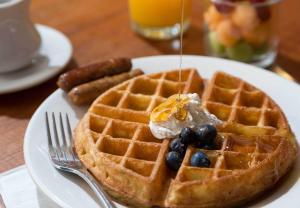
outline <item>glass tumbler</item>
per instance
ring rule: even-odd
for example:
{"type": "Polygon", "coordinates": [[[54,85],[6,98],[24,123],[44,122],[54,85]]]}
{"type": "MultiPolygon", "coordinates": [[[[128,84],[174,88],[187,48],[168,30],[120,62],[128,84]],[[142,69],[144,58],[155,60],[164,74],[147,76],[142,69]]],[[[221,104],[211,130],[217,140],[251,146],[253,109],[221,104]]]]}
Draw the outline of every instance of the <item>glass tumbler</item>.
{"type": "Polygon", "coordinates": [[[129,11],[131,19],[131,25],[133,30],[139,34],[147,38],[160,40],[169,39],[179,36],[181,27],[180,25],[181,21],[181,5],[183,1],[184,7],[184,16],[183,31],[186,31],[189,25],[189,19],[191,12],[191,8],[192,0],[134,0],[129,0],[129,11]]]}
{"type": "Polygon", "coordinates": [[[266,67],[272,64],[276,57],[278,43],[277,28],[279,4],[280,0],[206,0],[204,12],[204,38],[207,54],[213,56],[231,59],[252,64],[261,67],[266,67]]]}

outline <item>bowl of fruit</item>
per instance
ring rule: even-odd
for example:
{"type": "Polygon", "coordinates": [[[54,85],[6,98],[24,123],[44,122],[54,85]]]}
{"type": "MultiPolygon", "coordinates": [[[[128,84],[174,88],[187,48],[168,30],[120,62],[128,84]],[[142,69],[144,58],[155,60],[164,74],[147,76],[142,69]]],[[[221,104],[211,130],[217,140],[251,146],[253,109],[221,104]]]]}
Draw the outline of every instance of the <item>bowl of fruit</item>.
{"type": "Polygon", "coordinates": [[[204,38],[207,54],[218,57],[227,58],[253,64],[262,67],[266,67],[272,64],[276,56],[276,52],[278,43],[278,39],[276,26],[278,21],[279,4],[280,0],[207,0],[205,5],[204,18],[204,28],[205,33],[204,38]]]}

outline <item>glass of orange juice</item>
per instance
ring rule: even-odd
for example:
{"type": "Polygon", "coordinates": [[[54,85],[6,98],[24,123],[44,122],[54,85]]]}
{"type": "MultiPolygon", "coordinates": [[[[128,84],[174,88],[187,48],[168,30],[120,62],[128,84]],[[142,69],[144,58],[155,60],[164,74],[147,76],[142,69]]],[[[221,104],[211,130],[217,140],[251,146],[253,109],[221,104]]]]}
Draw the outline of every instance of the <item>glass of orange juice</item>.
{"type": "Polygon", "coordinates": [[[143,36],[148,38],[155,39],[171,39],[175,37],[179,36],[181,28],[181,17],[182,5],[183,7],[183,31],[187,30],[189,26],[189,19],[191,11],[192,0],[129,0],[129,9],[131,20],[131,24],[134,31],[143,36]]]}

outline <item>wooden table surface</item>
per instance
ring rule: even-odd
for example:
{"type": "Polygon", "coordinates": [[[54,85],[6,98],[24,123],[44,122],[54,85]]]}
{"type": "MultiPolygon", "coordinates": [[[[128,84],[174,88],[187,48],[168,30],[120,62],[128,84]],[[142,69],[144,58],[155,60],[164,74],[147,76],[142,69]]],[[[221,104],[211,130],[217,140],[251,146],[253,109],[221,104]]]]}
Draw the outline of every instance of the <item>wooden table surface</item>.
{"type": "MultiPolygon", "coordinates": [[[[74,49],[73,57],[66,69],[67,70],[75,66],[119,56],[137,57],[164,54],[177,54],[178,52],[172,48],[172,41],[150,41],[142,38],[133,33],[130,28],[127,4],[126,0],[46,0],[32,0],[31,11],[32,21],[53,27],[63,32],[72,42],[74,49]]],[[[0,96],[0,172],[8,170],[24,163],[23,152],[23,139],[25,130],[32,115],[37,108],[47,96],[57,89],[55,82],[57,77],[36,87],[19,92],[0,96]]],[[[299,22],[300,16],[300,2],[297,0],[285,0],[282,4],[282,14],[279,24],[281,43],[279,50],[278,64],[300,81],[300,26],[299,22]]],[[[201,0],[194,0],[191,26],[184,38],[184,54],[203,54],[202,39],[202,33],[201,0]]]]}

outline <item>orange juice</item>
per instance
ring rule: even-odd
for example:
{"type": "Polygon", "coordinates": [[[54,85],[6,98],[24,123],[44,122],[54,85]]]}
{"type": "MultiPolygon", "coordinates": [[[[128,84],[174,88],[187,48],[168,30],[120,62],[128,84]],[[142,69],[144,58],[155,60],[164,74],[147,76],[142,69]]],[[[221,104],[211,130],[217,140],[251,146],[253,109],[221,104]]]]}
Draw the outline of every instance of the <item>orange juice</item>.
{"type": "MultiPolygon", "coordinates": [[[[180,23],[181,17],[181,0],[129,0],[130,15],[133,21],[140,25],[148,27],[162,27],[171,26],[180,23]]],[[[184,0],[184,19],[186,19],[190,16],[191,10],[191,6],[192,0],[184,0]]]]}
{"type": "Polygon", "coordinates": [[[128,0],[131,19],[131,25],[134,31],[146,37],[153,39],[170,39],[179,36],[181,29],[185,32],[189,25],[189,19],[191,12],[192,0],[128,0]],[[182,9],[180,8],[184,8],[183,24],[181,24],[181,15],[182,9]]]}

